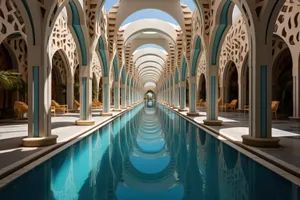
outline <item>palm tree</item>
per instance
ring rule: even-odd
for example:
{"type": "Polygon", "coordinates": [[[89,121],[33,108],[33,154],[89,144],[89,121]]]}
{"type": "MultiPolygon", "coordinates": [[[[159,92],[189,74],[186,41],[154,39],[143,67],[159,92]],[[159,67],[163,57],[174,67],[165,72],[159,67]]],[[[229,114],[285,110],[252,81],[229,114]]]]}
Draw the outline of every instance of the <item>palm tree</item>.
{"type": "Polygon", "coordinates": [[[21,79],[20,74],[13,70],[0,70],[0,89],[8,90],[19,89],[21,88],[23,84],[21,79]]]}
{"type": "MultiPolygon", "coordinates": [[[[23,84],[22,80],[20,76],[20,74],[13,70],[0,70],[0,90],[11,90],[19,89],[22,90],[23,88],[23,84]]],[[[5,109],[6,99],[6,92],[4,91],[3,96],[3,103],[2,108],[5,109]]]]}

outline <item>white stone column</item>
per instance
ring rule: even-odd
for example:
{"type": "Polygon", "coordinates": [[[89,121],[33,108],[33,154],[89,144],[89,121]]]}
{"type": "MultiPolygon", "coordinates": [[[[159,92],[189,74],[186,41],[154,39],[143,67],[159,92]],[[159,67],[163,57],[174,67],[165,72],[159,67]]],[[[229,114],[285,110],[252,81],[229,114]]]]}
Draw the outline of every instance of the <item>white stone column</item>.
{"type": "Polygon", "coordinates": [[[79,80],[80,86],[80,119],[76,121],[76,124],[79,125],[85,125],[83,126],[89,125],[93,125],[95,122],[96,121],[92,119],[92,71],[91,67],[85,66],[80,66],[80,76],[79,80]]]}
{"type": "Polygon", "coordinates": [[[120,83],[115,81],[114,84],[114,111],[121,111],[120,106],[120,83]]]}
{"type": "Polygon", "coordinates": [[[293,68],[293,117],[292,117],[289,119],[296,120],[300,120],[300,65],[299,67],[300,58],[299,54],[300,54],[297,50],[293,51],[292,49],[293,68]]]}
{"type": "Polygon", "coordinates": [[[122,84],[121,87],[121,103],[122,109],[125,109],[126,107],[126,91],[125,84],[122,84]]]}
{"type": "MultiPolygon", "coordinates": [[[[279,138],[272,138],[272,114],[271,110],[272,92],[272,64],[271,46],[264,45],[264,39],[262,36],[258,36],[256,41],[256,49],[252,51],[253,55],[249,54],[250,78],[250,102],[249,106],[250,120],[249,131],[250,135],[243,135],[243,143],[254,146],[273,147],[279,146],[279,138]]],[[[255,46],[251,46],[251,42],[249,48],[250,50],[255,47],[255,46]]]]}
{"type": "Polygon", "coordinates": [[[186,82],[185,80],[181,82],[180,85],[180,95],[181,97],[180,102],[180,106],[179,111],[187,111],[186,106],[186,82]]]}
{"type": "Polygon", "coordinates": [[[206,98],[206,104],[207,118],[208,119],[204,120],[204,124],[209,125],[215,125],[217,126],[222,124],[222,121],[218,120],[218,67],[216,66],[208,66],[206,70],[207,74],[207,79],[206,88],[207,86],[206,93],[207,91],[206,98]]]}
{"type": "Polygon", "coordinates": [[[103,116],[110,116],[113,114],[110,111],[110,88],[109,77],[104,77],[102,78],[103,80],[102,79],[103,87],[103,101],[102,99],[103,105],[103,110],[101,114],[103,116]]]}
{"type": "Polygon", "coordinates": [[[46,66],[50,64],[46,49],[47,48],[42,45],[38,46],[28,46],[28,137],[23,139],[23,146],[35,147],[49,145],[56,143],[57,136],[51,134],[51,114],[50,110],[51,104],[51,68],[46,66]]]}
{"type": "Polygon", "coordinates": [[[196,76],[188,78],[190,79],[189,84],[190,82],[189,87],[189,100],[190,98],[189,105],[189,112],[186,114],[189,116],[199,116],[199,113],[197,112],[196,111],[196,82],[197,77],[196,76]]]}

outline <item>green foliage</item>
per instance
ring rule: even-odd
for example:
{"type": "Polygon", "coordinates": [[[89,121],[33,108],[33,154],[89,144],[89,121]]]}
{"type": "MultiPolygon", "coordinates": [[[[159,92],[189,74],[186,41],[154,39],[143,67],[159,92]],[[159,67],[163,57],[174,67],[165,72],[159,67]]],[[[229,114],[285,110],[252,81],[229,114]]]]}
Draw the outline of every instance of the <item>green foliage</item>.
{"type": "Polygon", "coordinates": [[[22,80],[20,76],[20,74],[13,70],[1,70],[0,73],[0,89],[10,90],[19,89],[23,89],[24,85],[22,80]]]}

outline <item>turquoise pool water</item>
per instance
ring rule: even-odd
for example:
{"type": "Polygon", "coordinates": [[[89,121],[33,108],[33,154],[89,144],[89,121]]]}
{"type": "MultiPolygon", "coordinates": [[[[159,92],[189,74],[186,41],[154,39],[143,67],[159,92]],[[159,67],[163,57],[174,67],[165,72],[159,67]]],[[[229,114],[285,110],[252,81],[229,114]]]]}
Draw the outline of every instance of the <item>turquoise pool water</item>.
{"type": "Polygon", "coordinates": [[[55,155],[50,159],[26,173],[0,190],[0,200],[53,200],[71,200],[75,199],[90,200],[113,200],[117,199],[124,200],[216,200],[293,200],[300,199],[300,191],[299,187],[259,164],[225,143],[195,126],[161,105],[152,103],[138,106],[129,112],[119,117],[109,124],[101,128],[85,138],[55,155]]]}

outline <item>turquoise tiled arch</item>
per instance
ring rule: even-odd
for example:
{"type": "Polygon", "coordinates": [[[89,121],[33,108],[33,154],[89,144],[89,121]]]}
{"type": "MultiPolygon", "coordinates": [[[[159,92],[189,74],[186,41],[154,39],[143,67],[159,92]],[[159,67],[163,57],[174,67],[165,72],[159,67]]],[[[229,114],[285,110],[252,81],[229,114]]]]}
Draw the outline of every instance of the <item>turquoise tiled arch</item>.
{"type": "Polygon", "coordinates": [[[82,62],[82,66],[87,66],[87,52],[86,47],[85,40],[82,28],[81,29],[80,18],[78,11],[78,9],[74,2],[75,1],[70,1],[69,3],[72,13],[72,26],[74,30],[80,46],[82,62]]]}
{"type": "Polygon", "coordinates": [[[35,31],[35,27],[33,22],[33,18],[28,5],[27,0],[22,0],[22,2],[28,15],[30,21],[32,32],[33,39],[33,43],[34,45],[36,44],[35,31]]]}
{"type": "Polygon", "coordinates": [[[226,29],[228,25],[228,13],[231,3],[232,3],[231,0],[227,0],[223,7],[220,17],[220,23],[216,33],[212,49],[212,58],[211,63],[212,65],[216,65],[217,63],[217,56],[221,41],[221,40],[226,29]]]}
{"type": "Polygon", "coordinates": [[[98,50],[102,61],[103,67],[103,75],[104,77],[108,77],[107,61],[105,51],[104,42],[101,36],[98,41],[98,50]]]}
{"type": "Polygon", "coordinates": [[[124,83],[125,85],[125,80],[126,82],[125,78],[126,74],[125,73],[125,67],[123,67],[122,69],[121,76],[122,81],[121,79],[123,85],[124,83]]]}
{"type": "Polygon", "coordinates": [[[181,81],[185,81],[186,77],[187,63],[186,59],[184,56],[182,67],[182,72],[181,81]]]}
{"type": "Polygon", "coordinates": [[[113,60],[114,74],[114,78],[117,83],[118,80],[118,76],[119,72],[118,71],[118,67],[117,56],[115,56],[113,60]]]}
{"type": "Polygon", "coordinates": [[[175,84],[178,84],[179,82],[179,72],[177,67],[176,66],[175,77],[175,84]]]}
{"type": "Polygon", "coordinates": [[[192,64],[192,76],[196,76],[197,70],[197,63],[201,50],[201,41],[200,36],[197,36],[195,48],[194,53],[192,64]]]}

